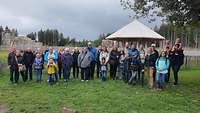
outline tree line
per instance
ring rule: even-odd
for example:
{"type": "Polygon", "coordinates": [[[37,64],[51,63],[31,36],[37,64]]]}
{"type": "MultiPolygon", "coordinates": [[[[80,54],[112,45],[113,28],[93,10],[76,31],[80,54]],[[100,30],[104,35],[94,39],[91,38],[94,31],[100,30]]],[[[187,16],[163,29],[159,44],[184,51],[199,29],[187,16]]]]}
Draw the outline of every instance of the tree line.
{"type": "Polygon", "coordinates": [[[164,23],[159,27],[160,28],[156,27],[153,29],[164,37],[169,40],[174,44],[177,38],[180,38],[184,47],[193,48],[200,48],[200,29],[197,27],[191,25],[183,26],[177,26],[173,24],[167,23],[169,24],[164,23]]]}
{"type": "Polygon", "coordinates": [[[39,42],[43,43],[44,46],[71,46],[75,47],[73,46],[81,47],[86,46],[89,41],[91,41],[93,44],[93,46],[99,46],[101,44],[102,40],[106,38],[106,37],[110,35],[110,33],[106,34],[100,34],[98,38],[97,36],[97,39],[92,41],[93,40],[88,40],[84,39],[80,41],[76,40],[76,38],[72,38],[68,36],[69,37],[64,37],[63,33],[61,33],[56,29],[48,29],[46,30],[41,30],[36,33],[37,32],[32,32],[28,34],[27,33],[27,37],[31,39],[37,41],[35,42],[39,42]]]}

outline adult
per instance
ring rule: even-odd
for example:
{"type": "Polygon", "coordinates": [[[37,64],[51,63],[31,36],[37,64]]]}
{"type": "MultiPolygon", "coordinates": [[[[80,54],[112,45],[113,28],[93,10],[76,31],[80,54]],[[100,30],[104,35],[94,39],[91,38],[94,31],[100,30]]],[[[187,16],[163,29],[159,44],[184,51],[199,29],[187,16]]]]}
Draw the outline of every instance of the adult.
{"type": "Polygon", "coordinates": [[[172,50],[172,55],[171,53],[172,57],[171,55],[172,65],[172,69],[174,74],[174,78],[175,82],[174,80],[174,85],[177,85],[178,83],[178,73],[180,69],[181,65],[182,66],[184,62],[184,56],[183,49],[180,49],[181,44],[180,46],[180,44],[175,44],[175,45],[172,50]]]}
{"type": "Polygon", "coordinates": [[[153,53],[153,48],[151,47],[150,46],[147,50],[147,54],[145,58],[145,64],[146,66],[149,70],[149,77],[150,75],[149,82],[150,88],[153,88],[154,83],[154,79],[155,67],[155,63],[157,59],[155,56],[154,51],[153,53]]]}
{"type": "Polygon", "coordinates": [[[81,81],[88,81],[90,76],[90,66],[92,65],[90,65],[93,60],[92,55],[91,51],[90,53],[88,49],[84,49],[81,53],[78,58],[78,63],[81,69],[81,81]]]}
{"type": "Polygon", "coordinates": [[[127,58],[128,62],[128,78],[127,76],[128,82],[129,84],[133,84],[133,86],[136,82],[138,74],[138,71],[140,66],[139,63],[140,65],[139,56],[139,52],[136,48],[136,45],[134,44],[133,43],[131,47],[128,51],[128,60],[127,58]]]}
{"type": "Polygon", "coordinates": [[[24,53],[23,57],[25,66],[26,68],[25,73],[25,75],[31,82],[32,78],[32,66],[34,62],[35,56],[33,53],[31,48],[27,48],[27,49],[24,53]]]}
{"type": "Polygon", "coordinates": [[[62,65],[62,59],[64,52],[64,48],[60,48],[58,55],[58,69],[59,79],[61,80],[62,79],[62,75],[63,71],[61,70],[63,70],[62,65]]]}
{"type": "Polygon", "coordinates": [[[25,83],[27,79],[27,76],[25,76],[25,68],[23,56],[23,51],[17,50],[16,53],[16,60],[18,64],[18,71],[20,72],[18,72],[22,77],[22,79],[25,83]]]}
{"type": "Polygon", "coordinates": [[[114,46],[110,53],[109,57],[110,71],[110,77],[113,81],[114,80],[116,79],[116,75],[117,69],[119,63],[120,53],[118,52],[118,48],[115,46],[114,46]]]}
{"type": "Polygon", "coordinates": [[[79,72],[78,61],[78,57],[80,53],[78,48],[76,46],[74,49],[73,56],[72,54],[73,58],[73,75],[74,79],[77,78],[78,80],[79,76],[79,72]]]}
{"type": "Polygon", "coordinates": [[[63,55],[61,60],[62,64],[63,71],[64,77],[64,81],[67,82],[69,80],[70,76],[71,69],[73,62],[73,58],[71,54],[70,53],[69,48],[65,48],[65,51],[63,55]]]}
{"type": "Polygon", "coordinates": [[[99,78],[100,71],[101,65],[101,60],[100,55],[102,51],[102,46],[99,46],[97,52],[96,64],[97,66],[96,70],[97,78],[99,78]]]}
{"type": "MultiPolygon", "coordinates": [[[[155,59],[158,59],[159,56],[159,52],[156,50],[156,44],[153,43],[153,44],[151,44],[151,46],[153,50],[152,55],[155,59]]],[[[153,80],[155,82],[155,77],[156,77],[156,68],[154,67],[154,71],[153,71],[153,80]]],[[[157,62],[155,61],[155,62],[157,62]]],[[[155,65],[154,66],[155,66],[155,65]]]]}
{"type": "Polygon", "coordinates": [[[18,71],[18,64],[16,60],[16,48],[12,47],[10,50],[10,53],[8,55],[8,66],[10,70],[10,81],[13,83],[18,83],[19,74],[18,71]]]}
{"type": "Polygon", "coordinates": [[[90,79],[94,79],[94,74],[96,62],[97,55],[97,51],[96,48],[92,47],[92,43],[90,42],[89,41],[87,46],[88,48],[88,52],[92,53],[90,54],[92,59],[90,66],[90,72],[89,70],[90,74],[90,79]]]}

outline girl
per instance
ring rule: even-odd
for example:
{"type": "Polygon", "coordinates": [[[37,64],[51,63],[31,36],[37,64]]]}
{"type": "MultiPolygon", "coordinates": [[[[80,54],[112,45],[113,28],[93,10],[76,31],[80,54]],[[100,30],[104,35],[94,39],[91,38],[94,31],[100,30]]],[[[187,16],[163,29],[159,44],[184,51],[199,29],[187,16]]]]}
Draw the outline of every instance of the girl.
{"type": "Polygon", "coordinates": [[[48,80],[50,85],[53,85],[55,81],[55,75],[57,71],[57,67],[53,59],[54,58],[50,58],[47,65],[47,66],[48,80]]]}
{"type": "Polygon", "coordinates": [[[106,69],[107,71],[106,66],[106,61],[104,57],[102,58],[101,67],[101,73],[102,81],[105,81],[106,79],[106,69]]]}
{"type": "Polygon", "coordinates": [[[43,60],[41,56],[42,55],[38,53],[37,52],[36,57],[34,61],[34,66],[35,74],[36,82],[41,82],[42,74],[43,64],[43,60]]]}
{"type": "Polygon", "coordinates": [[[162,51],[160,56],[157,60],[155,65],[156,69],[156,88],[157,86],[158,90],[160,90],[164,89],[165,85],[165,79],[167,75],[169,66],[170,65],[170,61],[169,60],[166,56],[166,51],[162,51]]]}

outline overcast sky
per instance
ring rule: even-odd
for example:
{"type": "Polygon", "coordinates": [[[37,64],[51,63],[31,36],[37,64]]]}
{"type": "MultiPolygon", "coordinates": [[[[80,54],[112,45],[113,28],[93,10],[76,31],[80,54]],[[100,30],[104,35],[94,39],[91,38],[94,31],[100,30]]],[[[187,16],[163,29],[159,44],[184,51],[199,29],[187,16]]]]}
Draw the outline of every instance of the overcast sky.
{"type": "MultiPolygon", "coordinates": [[[[127,24],[134,20],[128,17],[131,14],[124,10],[120,4],[120,0],[0,0],[0,25],[6,26],[7,25],[10,27],[17,28],[20,35],[26,35],[27,33],[40,31],[38,30],[43,29],[49,28],[53,29],[57,29],[61,32],[66,36],[75,37],[77,40],[85,38],[86,39],[96,39],[100,33],[106,33],[113,32],[117,30],[127,24]]],[[[148,24],[148,23],[144,18],[140,20],[151,28],[160,22],[157,22],[152,24],[148,24]]]]}

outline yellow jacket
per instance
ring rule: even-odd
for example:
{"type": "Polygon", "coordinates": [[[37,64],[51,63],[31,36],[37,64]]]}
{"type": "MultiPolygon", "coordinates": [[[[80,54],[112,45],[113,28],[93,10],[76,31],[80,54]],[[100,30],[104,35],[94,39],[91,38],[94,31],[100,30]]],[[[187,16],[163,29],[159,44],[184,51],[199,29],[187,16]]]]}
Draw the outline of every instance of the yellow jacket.
{"type": "Polygon", "coordinates": [[[47,73],[50,74],[55,74],[57,70],[57,66],[54,62],[54,64],[48,64],[47,67],[47,73]]]}

